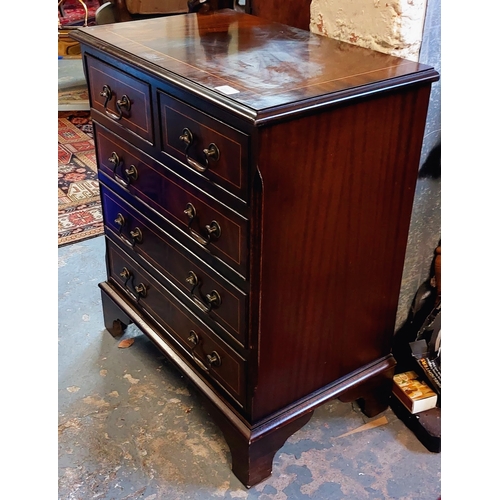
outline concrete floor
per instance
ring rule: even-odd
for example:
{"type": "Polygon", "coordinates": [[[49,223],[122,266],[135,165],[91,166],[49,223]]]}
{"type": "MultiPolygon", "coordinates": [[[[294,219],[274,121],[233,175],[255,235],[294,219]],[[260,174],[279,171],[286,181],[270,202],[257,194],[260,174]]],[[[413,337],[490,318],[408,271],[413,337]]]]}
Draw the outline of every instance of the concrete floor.
{"type": "Polygon", "coordinates": [[[275,456],[272,477],[247,491],[230,471],[230,453],[221,433],[203,407],[196,392],[144,335],[131,325],[123,338],[115,339],[104,329],[98,283],[105,279],[104,236],[58,248],[59,294],[59,500],[102,500],[251,499],[269,500],[406,499],[436,500],[440,496],[441,455],[429,452],[389,409],[371,420],[361,413],[357,405],[331,401],[317,410],[308,424],[289,439],[275,456]],[[134,342],[129,348],[118,348],[120,340],[134,337],[134,342]]]}
{"type": "MultiPolygon", "coordinates": [[[[81,58],[62,58],[58,60],[58,91],[61,93],[71,91],[78,89],[86,89],[86,80],[84,74],[82,62],[81,58]]],[[[89,101],[67,102],[61,102],[60,99],[58,109],[60,111],[73,111],[86,110],[90,109],[89,101]]]]}

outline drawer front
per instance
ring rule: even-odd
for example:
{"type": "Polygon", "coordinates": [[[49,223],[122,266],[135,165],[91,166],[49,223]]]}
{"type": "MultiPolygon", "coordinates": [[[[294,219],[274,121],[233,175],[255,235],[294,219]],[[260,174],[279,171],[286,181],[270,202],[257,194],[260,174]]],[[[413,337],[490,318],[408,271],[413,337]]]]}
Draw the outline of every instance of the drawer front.
{"type": "Polygon", "coordinates": [[[93,108],[106,116],[119,123],[148,142],[153,144],[153,130],[151,108],[151,92],[149,84],[135,78],[109,65],[90,56],[86,56],[86,61],[90,92],[90,103],[93,108]]]}
{"type": "Polygon", "coordinates": [[[185,357],[205,375],[208,379],[224,389],[243,406],[245,398],[245,360],[221,340],[205,325],[199,320],[166,289],[148,273],[141,268],[136,262],[131,259],[111,241],[107,238],[106,243],[107,248],[108,268],[111,278],[126,294],[135,305],[146,312],[153,318],[181,345],[185,352],[185,357]]]}
{"type": "Polygon", "coordinates": [[[201,260],[196,257],[161,229],[139,213],[125,201],[120,199],[112,192],[102,185],[101,195],[105,225],[111,231],[130,249],[148,262],[188,297],[195,312],[202,319],[209,318],[216,323],[243,346],[246,346],[247,295],[215,272],[201,260]]]}
{"type": "Polygon", "coordinates": [[[162,150],[182,162],[185,166],[198,172],[214,183],[222,187],[246,202],[248,195],[248,170],[249,136],[165,94],[160,92],[162,150]]]}
{"type": "Polygon", "coordinates": [[[249,226],[249,221],[192,186],[165,167],[108,131],[95,124],[98,164],[100,169],[115,180],[132,195],[143,201],[157,211],[187,235],[191,240],[217,257],[245,277],[247,276],[248,251],[247,247],[249,226]]]}

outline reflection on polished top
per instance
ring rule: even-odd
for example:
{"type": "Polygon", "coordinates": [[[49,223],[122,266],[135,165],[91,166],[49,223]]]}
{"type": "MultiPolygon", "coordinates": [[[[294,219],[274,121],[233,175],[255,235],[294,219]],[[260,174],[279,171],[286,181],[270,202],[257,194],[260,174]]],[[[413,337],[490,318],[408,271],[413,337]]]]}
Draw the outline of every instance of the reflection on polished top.
{"type": "Polygon", "coordinates": [[[130,59],[144,68],[166,77],[189,82],[203,87],[203,92],[210,91],[214,100],[231,100],[237,105],[249,108],[258,114],[267,108],[284,107],[303,100],[305,107],[338,100],[388,87],[387,80],[394,80],[394,85],[422,80],[437,80],[437,72],[425,65],[376,52],[305,31],[227,9],[207,14],[190,14],[111,24],[80,29],[79,35],[84,38],[88,35],[99,40],[103,51],[130,59]]]}

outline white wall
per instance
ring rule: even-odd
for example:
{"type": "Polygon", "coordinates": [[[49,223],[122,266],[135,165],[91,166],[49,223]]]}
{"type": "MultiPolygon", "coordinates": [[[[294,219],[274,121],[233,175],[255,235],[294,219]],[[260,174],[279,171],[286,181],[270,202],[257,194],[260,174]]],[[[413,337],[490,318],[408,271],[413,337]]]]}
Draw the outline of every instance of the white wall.
{"type": "Polygon", "coordinates": [[[427,0],[312,0],[311,9],[310,31],[319,34],[389,54],[416,61],[419,57],[427,0]]]}

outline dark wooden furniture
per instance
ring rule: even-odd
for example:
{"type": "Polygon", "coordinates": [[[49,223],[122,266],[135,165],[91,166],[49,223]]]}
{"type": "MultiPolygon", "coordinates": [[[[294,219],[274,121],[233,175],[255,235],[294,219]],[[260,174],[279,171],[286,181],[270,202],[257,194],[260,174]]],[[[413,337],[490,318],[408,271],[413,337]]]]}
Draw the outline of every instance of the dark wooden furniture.
{"type": "Polygon", "coordinates": [[[181,13],[214,10],[233,7],[233,0],[186,0],[179,10],[179,2],[170,4],[163,2],[158,2],[158,4],[150,3],[146,4],[142,3],[137,3],[130,8],[133,10],[129,10],[126,0],[111,0],[104,3],[104,0],[100,0],[102,7],[96,14],[96,18],[97,24],[107,24],[117,22],[124,22],[168,15],[177,15],[181,13]]]}
{"type": "Polygon", "coordinates": [[[395,362],[390,352],[412,204],[431,83],[439,77],[433,68],[364,49],[228,9],[205,15],[192,14],[79,29],[73,36],[81,43],[92,108],[106,235],[107,281],[100,284],[106,329],[118,336],[133,321],[190,380],[205,397],[208,408],[224,434],[231,449],[234,473],[248,487],[269,476],[274,455],[290,435],[307,423],[316,407],[329,399],[360,400],[369,417],[387,408],[395,362]]]}
{"type": "Polygon", "coordinates": [[[250,13],[259,17],[273,21],[285,24],[305,30],[309,30],[310,22],[310,8],[311,0],[295,0],[290,3],[284,2],[281,0],[246,0],[245,5],[246,12],[250,13]]]}

